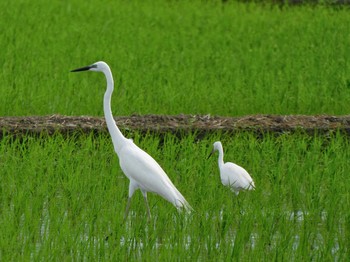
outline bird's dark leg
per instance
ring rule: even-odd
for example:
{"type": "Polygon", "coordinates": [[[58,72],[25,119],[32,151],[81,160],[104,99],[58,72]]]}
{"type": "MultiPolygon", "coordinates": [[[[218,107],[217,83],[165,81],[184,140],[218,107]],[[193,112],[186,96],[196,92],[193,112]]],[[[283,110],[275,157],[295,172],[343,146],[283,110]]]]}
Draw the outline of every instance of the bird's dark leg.
{"type": "Polygon", "coordinates": [[[131,197],[128,197],[128,199],[125,212],[124,217],[124,221],[125,221],[128,215],[131,202],[131,197]]]}
{"type": "Polygon", "coordinates": [[[143,195],[146,205],[147,209],[148,220],[150,221],[151,217],[150,209],[149,206],[147,198],[147,192],[145,191],[141,191],[143,195]]]}
{"type": "Polygon", "coordinates": [[[138,188],[136,184],[131,181],[130,180],[129,189],[129,194],[126,208],[124,216],[124,221],[125,221],[128,215],[131,202],[131,199],[136,189],[138,188]]]}

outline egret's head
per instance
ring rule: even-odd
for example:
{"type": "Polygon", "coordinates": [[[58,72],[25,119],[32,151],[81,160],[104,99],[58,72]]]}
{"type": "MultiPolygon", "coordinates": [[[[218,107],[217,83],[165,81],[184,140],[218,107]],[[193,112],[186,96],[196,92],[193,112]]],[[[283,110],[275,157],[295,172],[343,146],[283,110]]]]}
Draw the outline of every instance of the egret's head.
{"type": "Polygon", "coordinates": [[[102,72],[109,69],[109,67],[105,62],[101,61],[97,62],[88,66],[83,67],[72,70],[70,71],[72,72],[89,71],[98,71],[102,72]]]}
{"type": "Polygon", "coordinates": [[[215,151],[220,150],[218,149],[222,147],[222,145],[220,141],[216,141],[213,145],[213,150],[215,151]]]}
{"type": "Polygon", "coordinates": [[[213,148],[207,159],[209,159],[212,154],[216,151],[218,151],[221,146],[222,148],[222,145],[220,141],[217,141],[213,144],[213,148]]]}

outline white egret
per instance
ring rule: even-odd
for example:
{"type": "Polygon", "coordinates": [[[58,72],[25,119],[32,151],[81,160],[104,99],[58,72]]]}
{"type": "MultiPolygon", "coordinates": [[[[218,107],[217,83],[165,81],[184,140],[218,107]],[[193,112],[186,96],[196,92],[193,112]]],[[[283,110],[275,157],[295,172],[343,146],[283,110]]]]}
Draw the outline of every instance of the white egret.
{"type": "Polygon", "coordinates": [[[223,156],[224,158],[223,148],[221,143],[222,142],[218,141],[213,144],[213,149],[208,157],[209,158],[215,151],[219,151],[218,164],[220,172],[220,176],[222,184],[229,187],[237,196],[239,193],[239,191],[246,190],[254,190],[255,186],[254,182],[249,174],[245,169],[238,165],[233,163],[229,162],[224,163],[223,156]]]}
{"type": "Polygon", "coordinates": [[[70,71],[72,72],[85,71],[95,71],[104,73],[107,81],[107,88],[104,95],[103,105],[105,117],[108,129],[111,136],[114,147],[114,149],[118,156],[121,169],[130,181],[128,199],[124,216],[124,220],[128,216],[131,200],[135,190],[140,189],[144,198],[146,205],[148,218],[152,217],[151,216],[147,198],[147,192],[152,192],[156,193],[173,204],[178,209],[184,208],[188,211],[192,210],[192,208],[183,196],[174,185],[158,163],[147,153],[134,144],[132,140],[125,137],[118,128],[114,120],[111,109],[111,98],[114,87],[114,83],[111,71],[108,65],[104,62],[100,61],[88,66],[87,66],[70,71]]]}

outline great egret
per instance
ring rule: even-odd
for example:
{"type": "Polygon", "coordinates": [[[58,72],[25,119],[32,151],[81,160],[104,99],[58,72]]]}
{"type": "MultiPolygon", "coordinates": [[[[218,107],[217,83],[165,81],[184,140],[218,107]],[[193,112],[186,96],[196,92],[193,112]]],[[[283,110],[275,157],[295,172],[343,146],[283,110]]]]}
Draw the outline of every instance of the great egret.
{"type": "Polygon", "coordinates": [[[192,208],[183,196],[177,189],[157,162],[147,153],[134,144],[132,140],[125,138],[117,126],[114,120],[111,109],[111,98],[114,88],[114,83],[111,71],[108,65],[105,62],[101,61],[88,66],[87,66],[73,70],[70,72],[89,71],[95,71],[104,73],[107,81],[107,88],[105,93],[103,102],[105,118],[109,132],[111,136],[115,151],[119,158],[120,167],[125,174],[130,179],[128,199],[124,216],[124,220],[128,216],[131,200],[135,190],[140,189],[144,198],[146,205],[148,218],[150,219],[151,215],[147,199],[147,192],[153,192],[158,194],[173,204],[178,209],[184,208],[188,211],[192,210],[192,208]]]}
{"type": "Polygon", "coordinates": [[[224,155],[222,145],[220,141],[218,141],[213,144],[213,149],[208,157],[209,158],[215,151],[219,151],[218,164],[220,172],[221,181],[223,185],[228,186],[237,196],[241,190],[254,190],[255,186],[254,182],[249,174],[245,169],[240,166],[233,163],[229,162],[224,163],[223,159],[224,155]]]}

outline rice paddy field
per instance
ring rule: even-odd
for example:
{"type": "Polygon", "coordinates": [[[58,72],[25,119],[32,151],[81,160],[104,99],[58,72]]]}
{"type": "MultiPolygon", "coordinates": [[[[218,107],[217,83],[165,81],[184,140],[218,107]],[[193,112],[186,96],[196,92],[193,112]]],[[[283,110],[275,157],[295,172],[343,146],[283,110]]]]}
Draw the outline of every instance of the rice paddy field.
{"type": "MultiPolygon", "coordinates": [[[[152,216],[148,222],[146,208],[140,192],[134,194],[128,219],[123,221],[127,198],[129,181],[122,172],[110,138],[107,134],[83,134],[15,137],[5,133],[0,142],[0,261],[294,261],[346,261],[350,256],[350,161],[350,138],[339,132],[309,135],[302,132],[279,134],[266,133],[260,136],[244,131],[233,134],[215,132],[199,137],[193,132],[181,136],[145,134],[130,130],[122,130],[124,134],[155,158],[195,210],[190,214],[180,213],[169,203],[155,194],[148,194],[152,216]],[[223,143],[226,161],[232,161],[246,168],[255,181],[256,190],[235,195],[221,184],[216,155],[207,160],[213,143],[219,140],[223,143]]],[[[116,89],[112,101],[114,115],[149,114],[206,114],[228,116],[241,116],[251,114],[348,114],[350,97],[350,69],[348,58],[350,51],[350,11],[347,7],[335,8],[325,5],[280,7],[276,5],[213,1],[101,1],[94,3],[78,0],[48,2],[40,0],[34,2],[26,1],[0,1],[0,93],[0,116],[24,116],[57,114],[103,116],[102,98],[105,90],[103,74],[89,73],[70,74],[69,70],[103,60],[110,65],[115,78],[116,89]]]]}

